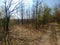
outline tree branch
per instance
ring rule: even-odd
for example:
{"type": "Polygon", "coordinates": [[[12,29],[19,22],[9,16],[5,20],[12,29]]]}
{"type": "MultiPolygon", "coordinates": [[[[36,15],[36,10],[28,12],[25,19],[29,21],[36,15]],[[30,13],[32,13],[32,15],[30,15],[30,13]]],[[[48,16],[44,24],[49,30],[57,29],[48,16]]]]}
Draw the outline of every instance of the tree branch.
{"type": "Polygon", "coordinates": [[[17,4],[15,6],[12,11],[8,12],[10,13],[19,8],[20,2],[21,4],[23,0],[21,1],[17,4]],[[17,6],[18,6],[18,7],[17,8],[17,6]]]}

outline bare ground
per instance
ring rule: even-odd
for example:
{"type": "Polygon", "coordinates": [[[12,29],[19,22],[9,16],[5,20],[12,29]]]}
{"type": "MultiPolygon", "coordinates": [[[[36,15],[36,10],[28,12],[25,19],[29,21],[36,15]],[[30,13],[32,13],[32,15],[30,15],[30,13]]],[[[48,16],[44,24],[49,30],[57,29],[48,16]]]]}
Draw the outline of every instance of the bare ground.
{"type": "MultiPolygon", "coordinates": [[[[52,32],[51,32],[51,29],[49,27],[47,27],[48,29],[40,29],[40,31],[32,28],[28,28],[24,26],[21,26],[21,25],[14,25],[14,26],[10,27],[10,37],[11,37],[11,42],[12,42],[11,45],[60,45],[59,41],[60,42],[60,32],[59,33],[58,32],[56,36],[57,36],[57,40],[56,41],[50,41],[55,38],[53,38],[51,39],[50,35],[51,36],[52,32]],[[48,29],[49,29],[49,30],[48,29]],[[56,44],[57,43],[57,44],[56,44]]],[[[4,44],[3,45],[4,45],[4,44]]]]}
{"type": "MultiPolygon", "coordinates": [[[[51,39],[50,36],[52,32],[50,31],[52,30],[40,31],[39,31],[35,29],[30,28],[32,29],[28,28],[24,27],[25,26],[20,26],[16,25],[16,26],[11,27],[10,33],[11,31],[10,36],[16,41],[12,41],[13,43],[13,45],[17,45],[18,44],[19,45],[55,45],[56,42],[58,44],[56,45],[60,45],[59,40],[60,42],[60,36],[58,35],[57,34],[58,40],[59,41],[57,41],[54,43],[55,42],[51,43],[51,39]],[[15,44],[15,43],[16,43],[16,44],[15,44]]],[[[40,30],[44,30],[46,29],[42,29],[40,30]]]]}

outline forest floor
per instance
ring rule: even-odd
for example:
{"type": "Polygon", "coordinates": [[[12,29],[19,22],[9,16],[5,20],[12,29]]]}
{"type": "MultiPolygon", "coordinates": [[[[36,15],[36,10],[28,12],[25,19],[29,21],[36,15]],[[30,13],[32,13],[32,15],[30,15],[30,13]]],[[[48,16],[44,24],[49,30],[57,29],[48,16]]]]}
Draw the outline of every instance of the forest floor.
{"type": "MultiPolygon", "coordinates": [[[[50,27],[48,31],[48,29],[44,29],[36,30],[38,29],[29,28],[24,26],[18,25],[20,26],[16,25],[12,27],[11,28],[10,33],[11,31],[10,36],[16,41],[12,41],[13,43],[13,45],[18,45],[16,44],[21,45],[56,45],[57,42],[57,45],[60,45],[59,41],[60,43],[60,33],[56,33],[57,35],[56,34],[57,37],[55,39],[55,37],[51,39],[51,37],[50,37],[52,34],[50,27]],[[51,43],[51,40],[56,39],[57,38],[59,39],[57,40],[56,41],[51,43]]],[[[47,26],[47,28],[48,28],[48,27],[47,26]]],[[[58,30],[58,29],[57,28],[57,30],[58,30]]]]}
{"type": "MultiPolygon", "coordinates": [[[[20,25],[13,25],[15,26],[11,26],[10,29],[10,36],[12,40],[11,41],[13,45],[56,45],[57,42],[57,45],[60,45],[59,41],[60,43],[60,33],[57,34],[58,41],[57,39],[56,41],[52,43],[51,40],[50,36],[52,32],[50,31],[52,30],[45,29],[35,30],[37,29],[30,28],[20,25]],[[59,34],[59,35],[58,36],[58,34],[59,34]]],[[[49,27],[49,29],[50,29],[50,28],[49,27]]],[[[53,39],[54,39],[54,38],[53,37],[53,39]]]]}

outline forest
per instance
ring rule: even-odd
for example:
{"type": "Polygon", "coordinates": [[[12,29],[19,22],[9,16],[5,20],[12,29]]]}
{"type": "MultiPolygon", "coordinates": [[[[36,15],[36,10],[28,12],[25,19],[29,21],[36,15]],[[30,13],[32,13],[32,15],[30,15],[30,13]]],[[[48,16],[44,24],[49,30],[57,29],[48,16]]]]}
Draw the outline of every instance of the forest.
{"type": "Polygon", "coordinates": [[[60,45],[59,41],[60,43],[60,3],[53,5],[55,6],[49,7],[49,5],[47,5],[51,3],[46,4],[48,3],[43,2],[45,1],[43,0],[32,0],[31,5],[28,5],[28,2],[27,5],[25,4],[24,0],[16,0],[16,3],[15,0],[3,0],[3,2],[1,3],[3,3],[0,7],[0,45],[60,45]]]}

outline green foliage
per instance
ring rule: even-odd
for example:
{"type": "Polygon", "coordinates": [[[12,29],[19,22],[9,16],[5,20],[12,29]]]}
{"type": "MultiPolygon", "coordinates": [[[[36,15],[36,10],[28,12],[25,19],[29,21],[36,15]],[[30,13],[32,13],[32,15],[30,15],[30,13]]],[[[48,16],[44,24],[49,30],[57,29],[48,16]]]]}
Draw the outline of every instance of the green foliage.
{"type": "Polygon", "coordinates": [[[43,17],[43,24],[45,24],[49,22],[50,13],[51,9],[47,6],[44,8],[43,17]]]}
{"type": "Polygon", "coordinates": [[[45,6],[44,9],[43,14],[41,8],[39,8],[40,10],[38,12],[38,17],[36,17],[36,18],[38,25],[42,24],[46,24],[50,21],[51,17],[50,11],[52,10],[47,6],[45,6]]]}
{"type": "Polygon", "coordinates": [[[56,22],[58,22],[59,24],[60,20],[60,10],[59,9],[55,7],[55,8],[54,12],[55,10],[54,14],[56,22]]]}
{"type": "Polygon", "coordinates": [[[50,8],[47,6],[46,5],[43,9],[42,6],[38,6],[40,7],[38,8],[36,16],[33,24],[34,26],[39,28],[41,24],[43,25],[48,23],[52,20],[53,16],[50,14],[51,10],[51,8],[50,8]]]}
{"type": "Polygon", "coordinates": [[[0,19],[0,24],[1,28],[2,26],[3,22],[2,24],[2,19],[0,19]]]}

